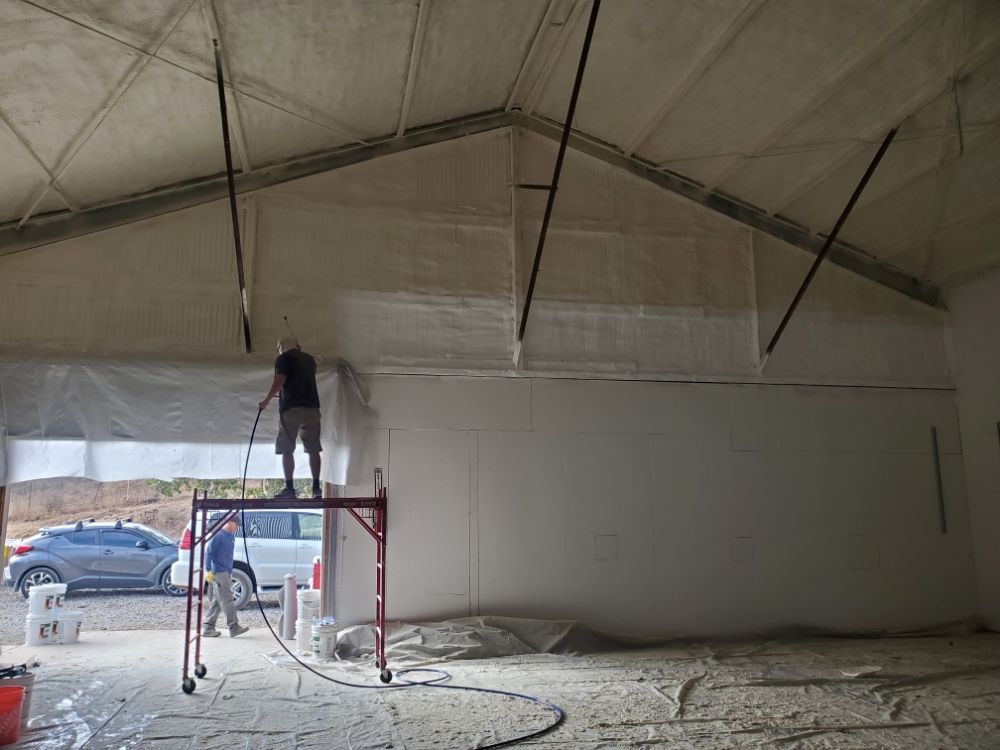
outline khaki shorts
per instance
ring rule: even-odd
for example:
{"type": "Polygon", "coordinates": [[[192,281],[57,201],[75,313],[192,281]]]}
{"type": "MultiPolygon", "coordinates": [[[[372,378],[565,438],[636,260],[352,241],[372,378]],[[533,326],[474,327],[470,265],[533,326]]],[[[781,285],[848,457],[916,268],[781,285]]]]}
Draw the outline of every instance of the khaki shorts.
{"type": "Polygon", "coordinates": [[[275,446],[275,452],[282,455],[294,453],[297,437],[300,433],[306,453],[318,453],[322,451],[320,440],[321,414],[319,408],[292,407],[279,415],[279,428],[275,446]]]}

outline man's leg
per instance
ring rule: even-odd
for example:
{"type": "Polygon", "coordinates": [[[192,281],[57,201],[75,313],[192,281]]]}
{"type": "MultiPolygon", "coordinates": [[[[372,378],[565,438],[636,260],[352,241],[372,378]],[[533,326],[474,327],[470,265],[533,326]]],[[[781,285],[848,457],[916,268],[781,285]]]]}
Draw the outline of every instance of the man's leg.
{"type": "Polygon", "coordinates": [[[220,572],[215,574],[216,600],[220,603],[221,609],[226,617],[228,627],[231,635],[240,632],[246,632],[240,628],[239,624],[231,587],[231,577],[229,573],[220,572]]]}
{"type": "Polygon", "coordinates": [[[287,418],[288,414],[280,414],[279,419],[279,426],[275,449],[276,453],[282,456],[282,461],[285,484],[285,488],[274,497],[279,498],[295,498],[295,494],[293,478],[294,474],[295,462],[294,458],[295,442],[294,436],[298,428],[293,428],[292,421],[287,418]]]}
{"type": "Polygon", "coordinates": [[[309,459],[310,467],[312,478],[312,488],[314,497],[318,497],[322,496],[320,481],[321,455],[319,452],[309,452],[309,459]]]}
{"type": "Polygon", "coordinates": [[[219,598],[215,592],[215,583],[214,582],[208,586],[208,596],[210,605],[202,625],[202,634],[218,634],[215,626],[220,613],[219,598]]]}

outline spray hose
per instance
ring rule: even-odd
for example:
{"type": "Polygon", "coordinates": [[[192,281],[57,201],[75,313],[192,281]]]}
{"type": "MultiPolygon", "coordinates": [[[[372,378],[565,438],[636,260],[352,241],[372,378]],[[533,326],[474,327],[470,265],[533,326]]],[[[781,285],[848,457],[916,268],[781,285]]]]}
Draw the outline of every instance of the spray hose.
{"type": "MultiPolygon", "coordinates": [[[[305,663],[285,644],[267,618],[257,587],[252,582],[252,591],[262,618],[277,643],[299,665],[317,677],[341,686],[360,689],[385,690],[422,688],[432,688],[474,692],[507,697],[528,702],[542,707],[552,712],[555,716],[554,720],[543,728],[517,737],[486,745],[476,746],[481,750],[506,747],[547,734],[560,725],[565,720],[565,712],[552,702],[533,696],[505,690],[450,684],[443,684],[452,677],[447,671],[433,668],[415,668],[398,670],[394,676],[399,684],[376,684],[354,683],[337,679],[321,672],[305,663]],[[427,679],[419,680],[403,679],[404,675],[414,675],[418,673],[433,675],[427,679]]],[[[251,433],[241,485],[240,525],[244,530],[245,495],[250,453],[263,409],[258,409],[251,433]]],[[[248,564],[250,559],[245,532],[243,538],[244,551],[248,564]]]]}

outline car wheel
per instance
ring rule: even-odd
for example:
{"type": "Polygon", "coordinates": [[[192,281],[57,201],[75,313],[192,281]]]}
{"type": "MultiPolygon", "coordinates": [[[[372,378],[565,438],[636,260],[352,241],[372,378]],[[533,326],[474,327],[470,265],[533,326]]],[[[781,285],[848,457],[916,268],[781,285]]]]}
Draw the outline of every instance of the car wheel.
{"type": "Polygon", "coordinates": [[[234,568],[231,575],[231,582],[234,604],[237,609],[241,609],[247,605],[252,597],[253,589],[253,584],[249,575],[244,571],[238,568],[234,568]]]}
{"type": "Polygon", "coordinates": [[[47,567],[38,567],[30,570],[23,576],[19,588],[24,598],[28,598],[30,593],[30,589],[35,586],[56,583],[60,583],[60,578],[57,572],[47,567]]]}
{"type": "Polygon", "coordinates": [[[171,581],[171,569],[168,567],[161,576],[160,583],[160,587],[166,595],[175,597],[187,595],[187,589],[173,585],[171,581]]]}

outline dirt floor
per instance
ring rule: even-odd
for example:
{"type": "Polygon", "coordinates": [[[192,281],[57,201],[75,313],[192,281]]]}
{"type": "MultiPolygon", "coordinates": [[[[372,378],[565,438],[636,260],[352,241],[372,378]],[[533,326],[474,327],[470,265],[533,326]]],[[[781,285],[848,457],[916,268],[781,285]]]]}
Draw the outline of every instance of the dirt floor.
{"type": "MultiPolygon", "coordinates": [[[[807,639],[685,644],[580,656],[537,654],[433,664],[451,672],[451,684],[506,689],[541,697],[566,709],[564,725],[523,747],[608,748],[857,748],[978,750],[997,747],[1000,725],[1000,635],[981,634],[957,637],[877,639],[807,639]]],[[[388,690],[341,687],[319,679],[301,669],[279,651],[267,630],[256,629],[244,636],[207,641],[204,659],[208,673],[191,696],[180,692],[182,633],[175,631],[85,633],[79,645],[5,649],[3,659],[17,663],[36,653],[41,659],[30,729],[19,747],[75,750],[286,748],[326,750],[464,748],[478,747],[548,725],[553,714],[538,704],[488,694],[424,687],[388,690]]],[[[378,687],[371,663],[337,663],[321,669],[341,679],[378,687]]],[[[390,667],[419,666],[420,662],[389,649],[390,667]]]]}

